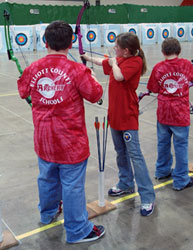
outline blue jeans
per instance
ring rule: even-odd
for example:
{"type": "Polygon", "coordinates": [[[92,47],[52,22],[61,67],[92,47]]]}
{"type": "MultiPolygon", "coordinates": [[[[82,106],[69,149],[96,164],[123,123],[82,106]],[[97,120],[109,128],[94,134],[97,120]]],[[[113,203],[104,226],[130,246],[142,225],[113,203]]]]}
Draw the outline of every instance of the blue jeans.
{"type": "Polygon", "coordinates": [[[60,164],[47,162],[38,157],[39,169],[40,173],[38,177],[39,197],[39,207],[41,219],[42,223],[46,224],[50,223],[52,219],[57,212],[59,203],[62,197],[63,202],[64,224],[66,231],[66,238],[67,242],[71,243],[81,239],[85,237],[92,231],[93,227],[93,223],[88,220],[88,213],[86,209],[85,188],[84,190],[85,183],[85,179],[87,163],[87,160],[84,161],[77,164],[60,164]]]}
{"type": "Polygon", "coordinates": [[[157,122],[157,134],[158,146],[157,144],[158,156],[156,166],[155,177],[163,177],[168,175],[171,171],[173,161],[173,157],[171,151],[171,138],[173,134],[173,142],[175,153],[176,162],[174,170],[172,171],[173,183],[174,188],[182,188],[188,184],[191,178],[188,175],[189,170],[188,167],[188,144],[189,130],[189,126],[184,127],[165,125],[157,122]]]}
{"type": "Polygon", "coordinates": [[[113,139],[115,150],[117,154],[117,164],[119,171],[119,181],[117,187],[123,190],[128,190],[134,187],[134,176],[138,187],[138,191],[141,199],[141,203],[150,203],[154,202],[155,198],[155,194],[152,182],[149,176],[148,170],[143,156],[141,152],[138,135],[138,130],[133,130],[121,131],[115,130],[111,128],[112,139],[113,139]],[[132,166],[134,170],[134,175],[133,174],[132,166]],[[132,161],[132,165],[131,164],[132,161]]]}

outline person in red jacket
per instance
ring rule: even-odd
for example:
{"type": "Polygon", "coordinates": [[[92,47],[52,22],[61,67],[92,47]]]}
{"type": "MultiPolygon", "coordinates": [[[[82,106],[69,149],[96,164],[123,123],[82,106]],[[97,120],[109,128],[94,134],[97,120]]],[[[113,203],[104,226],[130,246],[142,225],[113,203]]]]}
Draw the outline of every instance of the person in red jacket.
{"type": "Polygon", "coordinates": [[[90,57],[86,55],[84,57],[85,59],[103,67],[104,72],[106,75],[110,75],[109,84],[109,95],[108,118],[111,129],[112,138],[117,155],[117,163],[119,170],[119,182],[107,192],[111,196],[118,196],[124,194],[129,194],[134,192],[134,176],[137,184],[141,200],[141,207],[140,212],[142,216],[148,216],[152,214],[154,209],[155,194],[152,182],[149,175],[145,160],[141,152],[138,134],[138,120],[139,112],[138,97],[136,93],[136,90],[139,84],[140,76],[144,74],[146,70],[146,60],[143,51],[140,46],[139,39],[135,34],[126,32],[119,34],[116,38],[114,49],[116,54],[116,58],[103,59],[90,57]],[[134,171],[134,175],[133,174],[132,166],[133,164],[134,171]]]}
{"type": "Polygon", "coordinates": [[[193,80],[193,67],[190,61],[178,57],[181,51],[181,46],[178,40],[171,37],[164,40],[162,44],[162,52],[165,58],[165,60],[156,64],[153,69],[147,85],[148,90],[154,93],[158,93],[157,124],[157,145],[158,155],[156,165],[155,178],[159,180],[165,178],[172,176],[173,180],[173,189],[179,191],[191,186],[193,186],[193,178],[188,176],[188,142],[190,121],[189,98],[189,82],[193,80]],[[173,157],[171,151],[171,139],[173,135],[173,141],[175,153],[175,168],[172,170],[173,157]]]}
{"type": "Polygon", "coordinates": [[[67,59],[68,50],[72,47],[72,38],[73,32],[70,25],[62,21],[53,21],[45,30],[46,47],[48,52],[48,55],[34,62],[28,67],[24,71],[21,77],[18,81],[18,88],[21,98],[25,98],[31,95],[34,130],[34,139],[35,151],[38,155],[39,169],[40,173],[38,178],[39,196],[39,208],[42,223],[48,224],[55,218],[61,198],[63,201],[64,225],[66,232],[66,239],[68,243],[75,243],[95,240],[104,235],[105,231],[103,226],[96,226],[88,220],[88,214],[86,209],[85,188],[84,190],[87,162],[89,155],[89,143],[86,129],[84,104],[83,99],[93,103],[97,102],[101,97],[103,92],[101,86],[93,76],[91,70],[82,64],[67,59]]]}

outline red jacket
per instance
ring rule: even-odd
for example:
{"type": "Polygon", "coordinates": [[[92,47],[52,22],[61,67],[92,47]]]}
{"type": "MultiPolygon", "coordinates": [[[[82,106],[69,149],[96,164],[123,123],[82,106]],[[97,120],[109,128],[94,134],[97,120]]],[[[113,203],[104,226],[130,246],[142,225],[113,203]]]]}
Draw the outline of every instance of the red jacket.
{"type": "Polygon", "coordinates": [[[49,55],[33,63],[28,67],[24,71],[21,78],[18,81],[18,88],[21,98],[25,98],[31,95],[32,101],[32,109],[34,128],[34,145],[37,155],[45,161],[64,164],[73,164],[78,163],[89,157],[89,145],[85,122],[85,115],[83,99],[85,99],[93,103],[98,101],[102,95],[102,86],[92,78],[90,70],[81,64],[68,60],[66,56],[61,54],[56,54],[54,55],[49,55]]]}
{"type": "Polygon", "coordinates": [[[189,96],[189,82],[193,80],[193,67],[189,61],[185,59],[179,58],[174,58],[176,59],[166,60],[161,62],[155,65],[150,76],[147,87],[151,91],[158,94],[158,99],[157,118],[159,122],[166,125],[177,126],[189,126],[190,124],[189,96]]]}

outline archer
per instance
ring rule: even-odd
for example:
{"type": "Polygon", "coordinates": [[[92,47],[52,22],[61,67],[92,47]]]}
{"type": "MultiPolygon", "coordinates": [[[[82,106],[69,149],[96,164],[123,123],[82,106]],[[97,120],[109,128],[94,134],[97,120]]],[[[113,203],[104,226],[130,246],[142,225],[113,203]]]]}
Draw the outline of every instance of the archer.
{"type": "Polygon", "coordinates": [[[30,95],[32,100],[32,110],[34,126],[34,138],[35,150],[38,156],[39,169],[40,173],[38,178],[39,196],[40,201],[39,206],[41,221],[44,225],[52,222],[57,213],[61,199],[63,200],[64,225],[66,232],[66,239],[68,243],[77,243],[96,240],[105,234],[104,226],[95,226],[92,222],[88,220],[88,214],[86,209],[85,190],[84,188],[87,163],[89,155],[89,146],[85,123],[84,99],[94,103],[98,101],[101,97],[103,92],[101,86],[96,79],[91,74],[91,70],[79,63],[67,59],[68,50],[72,47],[72,36],[73,32],[70,25],[62,21],[56,21],[47,26],[45,31],[46,45],[48,55],[34,62],[28,67],[24,71],[21,77],[18,81],[18,88],[21,98],[25,98],[30,95]],[[31,86],[30,83],[34,76],[44,68],[47,68],[43,75],[39,76],[31,86]],[[41,91],[37,86],[46,84],[50,86],[45,91],[41,91]],[[56,78],[57,72],[64,72],[64,74],[56,78]],[[58,71],[50,70],[57,67],[58,71]],[[57,87],[52,88],[53,84],[57,87]],[[65,85],[64,88],[59,87],[65,85]]]}

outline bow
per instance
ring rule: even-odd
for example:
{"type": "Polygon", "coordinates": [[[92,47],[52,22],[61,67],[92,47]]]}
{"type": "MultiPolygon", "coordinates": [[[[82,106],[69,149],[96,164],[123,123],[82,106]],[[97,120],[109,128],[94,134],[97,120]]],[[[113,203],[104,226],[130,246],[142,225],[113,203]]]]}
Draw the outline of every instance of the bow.
{"type": "Polygon", "coordinates": [[[152,91],[147,90],[146,92],[140,92],[139,96],[138,97],[138,102],[140,102],[143,97],[146,96],[150,96],[151,92],[152,91]]]}
{"type": "MultiPolygon", "coordinates": [[[[76,23],[75,32],[75,33],[78,37],[79,50],[79,54],[81,55],[85,54],[84,50],[83,49],[82,40],[82,36],[80,26],[81,19],[83,15],[84,11],[90,7],[90,4],[88,0],[84,0],[84,2],[83,0],[84,4],[81,9],[78,15],[76,23]]],[[[85,59],[81,57],[82,62],[85,66],[86,65],[86,61],[85,59]]]]}
{"type": "MultiPolygon", "coordinates": [[[[139,96],[138,97],[138,103],[146,96],[152,96],[151,93],[153,93],[149,90],[145,91],[147,92],[140,92],[139,96]]],[[[155,96],[151,101],[142,107],[139,111],[140,116],[142,113],[143,115],[143,113],[149,105],[153,103],[157,98],[157,96],[155,96]]]]}
{"type": "MultiPolygon", "coordinates": [[[[16,64],[18,70],[20,74],[20,76],[22,75],[23,71],[20,64],[18,59],[14,54],[11,42],[10,29],[10,13],[6,10],[4,10],[4,15],[3,13],[4,19],[4,29],[6,45],[7,49],[8,59],[14,61],[16,64]]],[[[31,97],[28,97],[25,99],[30,106],[32,106],[31,97]]]]}
{"type": "MultiPolygon", "coordinates": [[[[80,27],[81,19],[83,15],[84,11],[90,7],[90,4],[88,0],[83,0],[84,4],[81,9],[78,15],[76,23],[75,32],[75,33],[78,37],[79,50],[79,54],[81,55],[85,54],[84,50],[83,49],[82,40],[82,36],[80,27]]],[[[82,57],[81,58],[82,62],[86,67],[86,60],[82,57]]],[[[103,99],[101,99],[96,103],[100,105],[103,103],[103,99]]]]}

